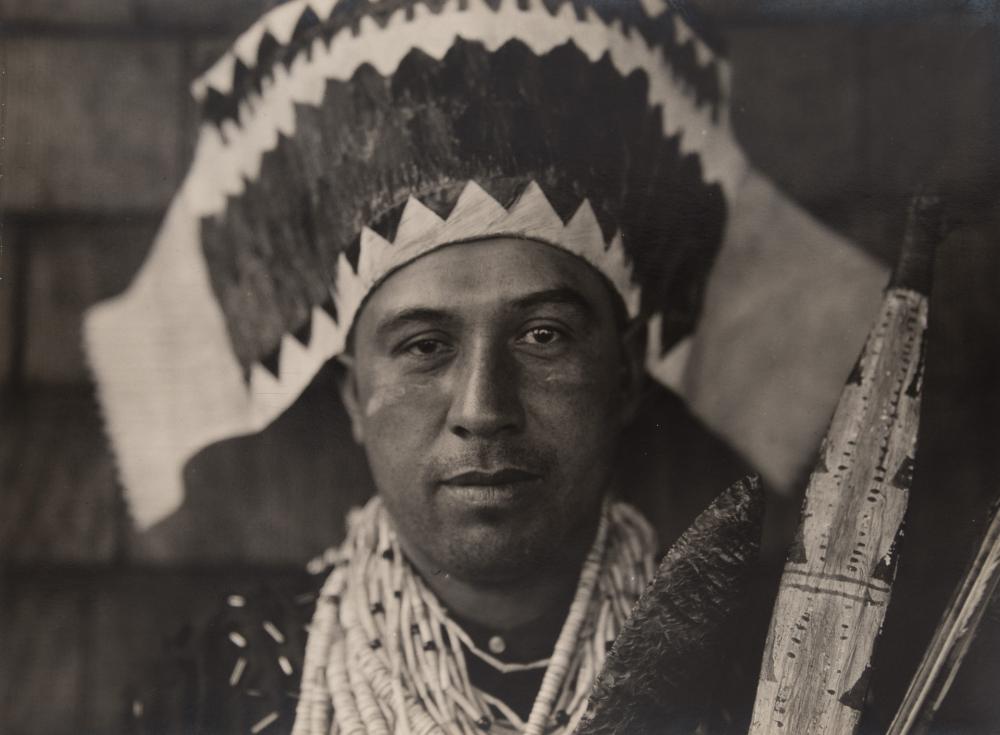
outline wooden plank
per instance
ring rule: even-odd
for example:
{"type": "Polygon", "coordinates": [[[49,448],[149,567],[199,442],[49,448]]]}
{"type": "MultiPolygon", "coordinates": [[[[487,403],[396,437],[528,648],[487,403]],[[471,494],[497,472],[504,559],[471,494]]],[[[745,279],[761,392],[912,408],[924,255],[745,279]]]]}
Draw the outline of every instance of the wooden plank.
{"type": "Polygon", "coordinates": [[[4,187],[4,205],[7,212],[53,209],[114,211],[163,208],[181,176],[179,133],[181,128],[182,50],[181,42],[148,39],[64,38],[22,35],[4,39],[7,76],[5,174],[18,185],[4,187]]]}
{"type": "Polygon", "coordinates": [[[129,22],[132,17],[130,0],[0,0],[0,17],[4,18],[5,23],[22,22],[78,23],[89,25],[121,24],[129,22]]]}
{"type": "Polygon", "coordinates": [[[141,23],[161,28],[181,28],[188,31],[207,32],[242,32],[268,8],[278,4],[270,0],[134,0],[135,12],[141,23]]]}
{"type": "Polygon", "coordinates": [[[81,321],[85,309],[97,302],[119,294],[126,288],[144,260],[153,240],[158,216],[139,218],[116,218],[37,223],[29,228],[19,245],[18,256],[29,258],[26,291],[26,337],[24,375],[26,382],[86,384],[90,381],[83,353],[81,321]]]}
{"type": "Polygon", "coordinates": [[[18,229],[6,223],[3,241],[0,241],[0,403],[4,398],[4,391],[12,381],[18,379],[15,373],[18,369],[20,347],[16,342],[21,338],[22,332],[18,323],[23,312],[20,307],[24,297],[23,283],[19,280],[22,275],[18,251],[11,247],[10,243],[17,240],[20,233],[18,229]]]}
{"type": "Polygon", "coordinates": [[[0,424],[0,498],[4,511],[0,516],[0,556],[8,563],[90,563],[111,561],[116,554],[123,528],[123,513],[112,461],[104,439],[95,400],[89,388],[53,389],[26,392],[4,409],[0,424]]]}
{"type": "Polygon", "coordinates": [[[865,168],[864,178],[858,182],[866,193],[908,197],[916,181],[940,191],[969,191],[971,183],[993,181],[997,167],[996,80],[994,71],[999,60],[996,25],[924,19],[922,23],[876,24],[864,28],[865,44],[857,50],[865,87],[859,130],[865,142],[861,163],[865,168]]]}
{"type": "Polygon", "coordinates": [[[86,648],[85,630],[89,613],[85,584],[80,580],[38,572],[27,575],[6,575],[0,579],[0,651],[0,724],[5,735],[34,735],[40,733],[82,732],[82,710],[86,648]]]}
{"type": "Polygon", "coordinates": [[[840,197],[858,181],[863,171],[858,153],[862,147],[858,122],[862,113],[862,80],[858,51],[864,33],[855,25],[808,25],[729,28],[725,34],[733,69],[731,112],[735,134],[750,160],[796,199],[812,202],[840,197]],[[788,155],[789,140],[808,156],[809,165],[804,165],[801,157],[788,155]],[[788,103],[791,98],[797,101],[793,109],[788,103]]]}

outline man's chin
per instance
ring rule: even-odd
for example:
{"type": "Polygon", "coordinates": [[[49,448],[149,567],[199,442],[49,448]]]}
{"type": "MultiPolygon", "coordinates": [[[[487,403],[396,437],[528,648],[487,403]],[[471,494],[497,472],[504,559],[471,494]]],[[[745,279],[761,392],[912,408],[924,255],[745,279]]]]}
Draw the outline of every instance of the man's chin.
{"type": "Polygon", "coordinates": [[[454,537],[446,550],[447,564],[452,574],[471,583],[515,583],[537,573],[551,562],[558,555],[552,547],[552,535],[527,533],[524,528],[511,529],[504,524],[479,524],[466,528],[454,537]]]}

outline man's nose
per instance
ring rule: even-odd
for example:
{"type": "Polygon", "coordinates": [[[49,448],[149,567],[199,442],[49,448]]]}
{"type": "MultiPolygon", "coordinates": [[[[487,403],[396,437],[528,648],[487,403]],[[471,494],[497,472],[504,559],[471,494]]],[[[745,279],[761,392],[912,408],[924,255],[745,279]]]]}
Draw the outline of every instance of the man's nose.
{"type": "Polygon", "coordinates": [[[487,438],[506,433],[518,433],[524,426],[524,413],[518,392],[516,368],[502,347],[490,345],[477,345],[460,358],[448,419],[449,429],[460,438],[487,438]]]}

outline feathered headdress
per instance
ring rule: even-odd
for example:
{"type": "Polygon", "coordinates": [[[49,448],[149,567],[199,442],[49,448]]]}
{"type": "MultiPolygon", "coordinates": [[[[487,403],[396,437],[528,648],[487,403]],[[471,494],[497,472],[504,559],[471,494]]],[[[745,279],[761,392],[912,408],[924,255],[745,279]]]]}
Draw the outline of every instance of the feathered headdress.
{"type": "Polygon", "coordinates": [[[177,508],[183,497],[181,468],[192,455],[212,442],[261,430],[291,405],[325,362],[342,351],[355,314],[366,294],[392,271],[442,245],[500,235],[531,239],[575,254],[605,276],[632,317],[654,318],[661,354],[690,330],[699,309],[705,277],[721,242],[729,195],[747,168],[727,126],[726,67],[680,16],[657,1],[536,0],[295,0],[278,6],[240,37],[230,51],[193,86],[204,113],[193,163],[138,277],[124,294],[91,310],[86,323],[87,350],[134,517],[144,527],[177,508]]]}

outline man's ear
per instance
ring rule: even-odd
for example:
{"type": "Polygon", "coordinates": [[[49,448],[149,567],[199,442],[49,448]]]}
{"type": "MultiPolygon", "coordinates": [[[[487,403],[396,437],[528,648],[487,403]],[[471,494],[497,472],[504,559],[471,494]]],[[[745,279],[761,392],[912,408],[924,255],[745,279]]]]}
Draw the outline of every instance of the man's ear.
{"type": "Polygon", "coordinates": [[[350,419],[353,438],[360,445],[364,445],[364,433],[357,386],[356,362],[353,356],[345,354],[336,358],[338,364],[336,372],[338,387],[341,399],[350,419]]]}
{"type": "Polygon", "coordinates": [[[622,336],[622,388],[623,392],[622,419],[623,426],[632,422],[638,413],[642,400],[646,378],[645,367],[645,361],[647,342],[647,325],[644,319],[634,319],[626,327],[622,336]]]}

